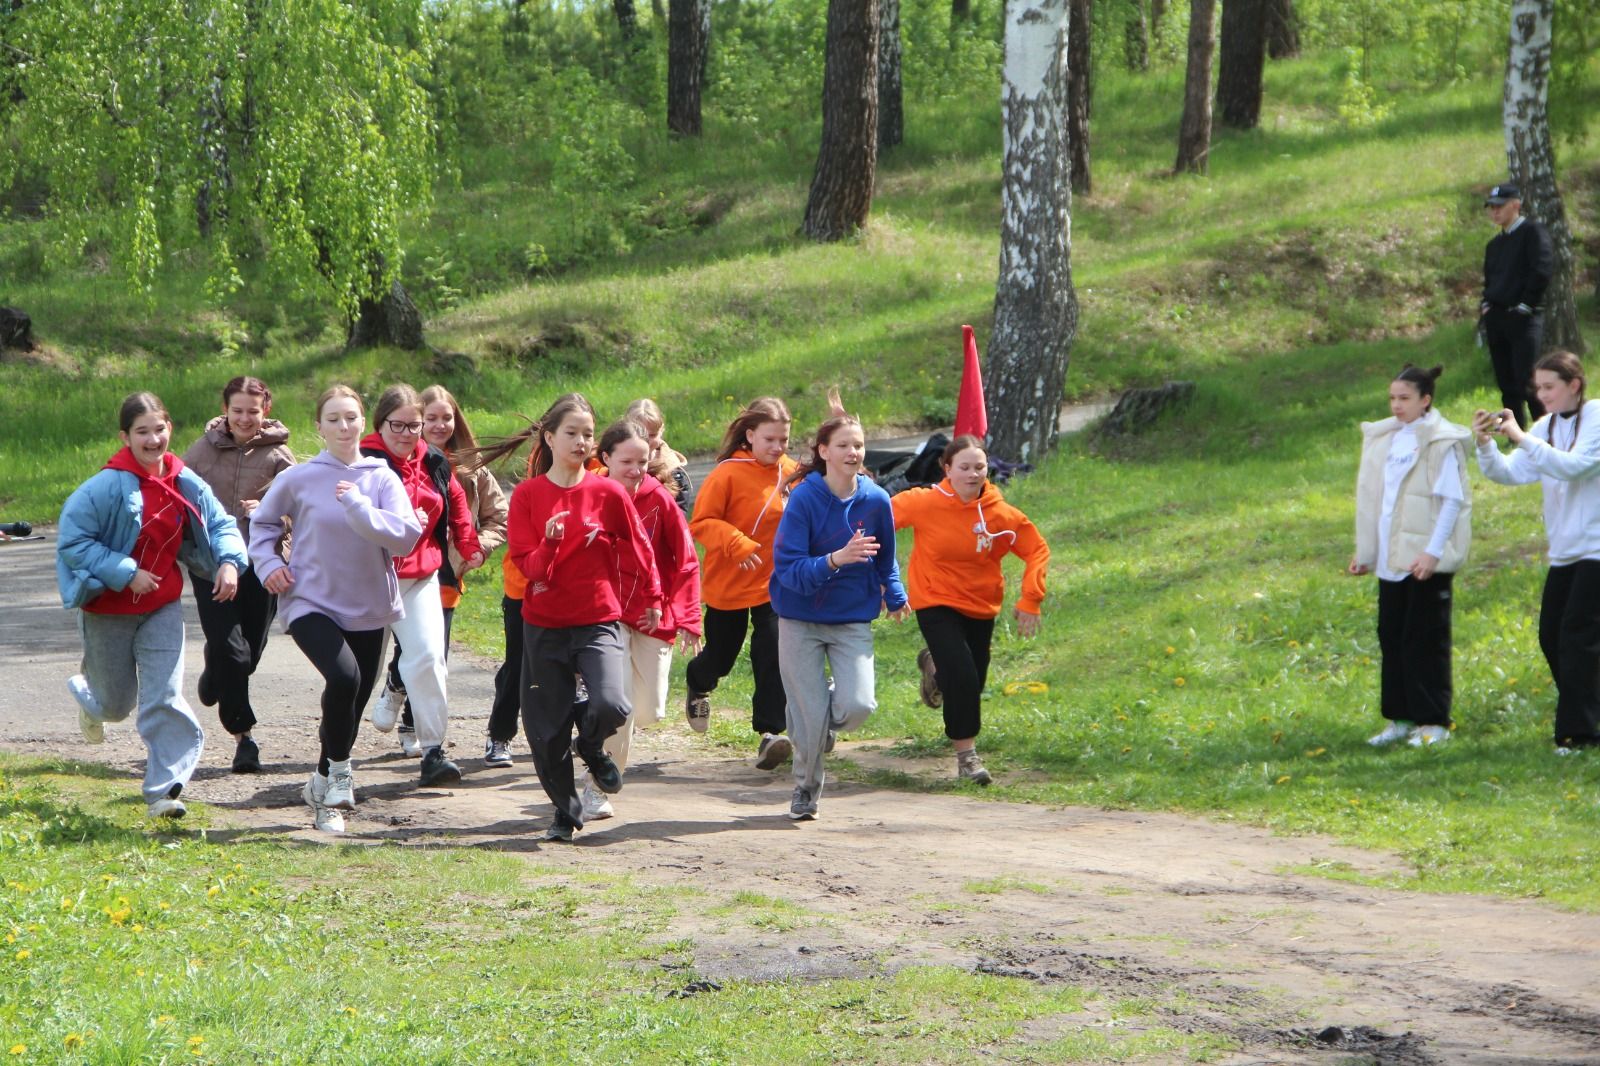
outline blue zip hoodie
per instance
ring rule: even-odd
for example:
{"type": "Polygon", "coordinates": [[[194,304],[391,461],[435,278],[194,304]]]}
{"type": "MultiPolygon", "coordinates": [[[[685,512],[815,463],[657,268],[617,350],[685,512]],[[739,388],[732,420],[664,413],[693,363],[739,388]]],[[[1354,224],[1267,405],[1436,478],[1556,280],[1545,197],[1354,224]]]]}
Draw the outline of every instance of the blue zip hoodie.
{"type": "Polygon", "coordinates": [[[885,604],[891,611],[900,609],[907,601],[896,562],[894,525],[890,498],[881,487],[859,474],[854,494],[843,500],[834,495],[820,472],[813,471],[793,488],[777,529],[774,552],[774,571],[768,586],[773,607],[779,617],[824,624],[870,622],[878,616],[885,604]],[[857,529],[876,538],[880,549],[873,559],[831,569],[827,556],[846,545],[857,529]]]}

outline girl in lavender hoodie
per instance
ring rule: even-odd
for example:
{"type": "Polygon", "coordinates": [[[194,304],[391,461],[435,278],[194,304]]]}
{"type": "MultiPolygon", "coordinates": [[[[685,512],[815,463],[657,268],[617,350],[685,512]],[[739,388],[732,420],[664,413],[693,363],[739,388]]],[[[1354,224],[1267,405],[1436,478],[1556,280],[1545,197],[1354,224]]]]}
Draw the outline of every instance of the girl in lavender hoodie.
{"type": "Polygon", "coordinates": [[[327,447],[315,457],[278,475],[250,518],[250,559],[265,589],[279,597],[279,614],[290,635],[324,679],[320,760],[302,792],[320,830],[339,832],[344,828],[342,811],[354,810],[354,782],[350,759],[361,715],[379,672],[385,628],[404,615],[392,558],[410,552],[423,529],[399,479],[382,460],[359,455],[365,417],[359,396],[347,386],[333,386],[323,393],[316,406],[317,428],[327,447]],[[277,547],[287,517],[294,531],[292,566],[281,557],[277,547]]]}

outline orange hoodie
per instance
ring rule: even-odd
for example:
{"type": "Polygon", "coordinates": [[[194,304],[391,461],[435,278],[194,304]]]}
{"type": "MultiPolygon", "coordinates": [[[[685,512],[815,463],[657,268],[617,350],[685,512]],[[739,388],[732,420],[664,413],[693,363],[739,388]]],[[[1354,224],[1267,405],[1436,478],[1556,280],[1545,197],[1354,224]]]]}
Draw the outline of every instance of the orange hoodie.
{"type": "Polygon", "coordinates": [[[690,527],[693,536],[705,549],[701,578],[701,596],[706,605],[718,610],[739,610],[769,602],[768,584],[773,570],[773,544],[786,499],[783,485],[799,464],[786,455],[771,467],[759,463],[748,449],[740,449],[710,471],[696,495],[690,527]],[[739,563],[758,553],[761,565],[748,570],[739,570],[739,563]]]}
{"type": "Polygon", "coordinates": [[[996,618],[1005,599],[1001,560],[1009,552],[1024,559],[1022,590],[1016,608],[1037,615],[1046,593],[1046,573],[1050,551],[1040,532],[1020,510],[1006,503],[1000,491],[986,480],[978,497],[972,503],[962,503],[947,478],[936,487],[909,489],[892,497],[896,530],[911,527],[915,536],[906,574],[907,597],[913,610],[944,605],[973,618],[996,618]]]}

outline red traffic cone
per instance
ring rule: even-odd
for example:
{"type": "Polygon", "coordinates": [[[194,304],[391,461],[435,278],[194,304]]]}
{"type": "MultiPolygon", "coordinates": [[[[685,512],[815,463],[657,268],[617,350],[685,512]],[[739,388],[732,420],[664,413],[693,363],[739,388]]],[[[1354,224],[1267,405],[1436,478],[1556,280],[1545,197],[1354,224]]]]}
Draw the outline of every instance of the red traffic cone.
{"type": "Polygon", "coordinates": [[[987,437],[988,425],[979,358],[973,328],[969,325],[963,325],[964,351],[964,363],[954,428],[955,435],[971,434],[982,441],[987,437]]]}

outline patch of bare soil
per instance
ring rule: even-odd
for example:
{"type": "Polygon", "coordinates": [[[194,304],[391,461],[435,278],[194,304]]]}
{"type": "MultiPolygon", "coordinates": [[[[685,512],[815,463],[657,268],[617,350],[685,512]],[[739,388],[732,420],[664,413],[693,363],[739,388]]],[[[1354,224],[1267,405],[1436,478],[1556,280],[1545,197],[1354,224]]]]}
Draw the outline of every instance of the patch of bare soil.
{"type": "MultiPolygon", "coordinates": [[[[1325,863],[1376,876],[1396,869],[1395,860],[1315,837],[1279,837],[1263,830],[1162,814],[1041,807],[829,783],[817,823],[788,822],[789,780],[720,753],[677,722],[640,733],[614,819],[591,824],[571,846],[537,840],[552,813],[524,755],[512,769],[488,770],[481,763],[482,710],[452,722],[464,783],[447,791],[416,786],[417,761],[400,756],[392,738],[365,728],[356,754],[360,808],[348,819],[350,843],[491,848],[535,860],[542,871],[619,874],[685,894],[666,936],[692,945],[659,964],[681,978],[680,995],[707,995],[728,980],[796,980],[889,974],[908,966],[935,964],[1082,988],[1090,995],[1083,1013],[1038,1022],[1057,1033],[1085,1028],[1127,1032],[1126,1001],[1147,1005],[1139,1023],[1228,1036],[1239,1049],[1226,1063],[1525,1064],[1600,1064],[1600,1019],[1592,993],[1600,982],[1600,919],[1530,902],[1399,892],[1290,873],[1325,863]]],[[[290,641],[274,640],[256,684],[266,773],[245,777],[227,772],[231,749],[219,733],[186,796],[205,803],[236,835],[334,844],[314,831],[298,793],[314,754],[317,684],[290,641]]],[[[97,759],[127,774],[132,796],[143,751],[131,726],[113,726],[101,748],[82,743],[61,682],[77,654],[67,615],[10,603],[15,623],[0,619],[7,683],[0,697],[0,744],[13,751],[97,759]]],[[[486,708],[490,671],[464,654],[452,660],[452,700],[461,708],[486,708]]],[[[909,760],[851,745],[838,758],[912,763],[913,776],[945,773],[945,759],[909,760]]],[[[8,550],[0,553],[0,584],[11,598],[30,586],[6,567],[8,550]]],[[[190,630],[190,688],[198,666],[198,629],[190,630]]]]}

